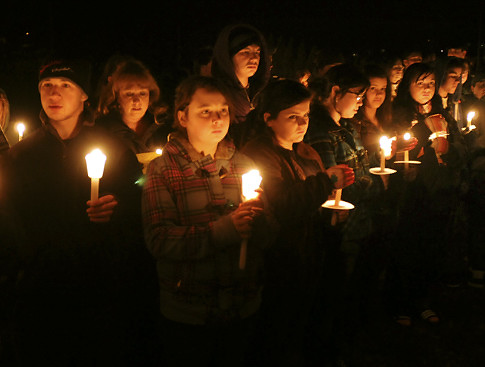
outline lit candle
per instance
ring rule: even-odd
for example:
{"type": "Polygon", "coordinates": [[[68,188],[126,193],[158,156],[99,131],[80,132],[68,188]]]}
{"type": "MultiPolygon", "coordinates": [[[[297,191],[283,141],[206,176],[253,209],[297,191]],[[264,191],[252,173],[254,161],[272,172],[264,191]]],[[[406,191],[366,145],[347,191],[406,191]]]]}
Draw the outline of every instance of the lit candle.
{"type": "Polygon", "coordinates": [[[334,203],[335,206],[339,206],[341,200],[342,190],[343,189],[337,189],[336,191],[334,203]]]}
{"type": "MultiPolygon", "coordinates": [[[[409,151],[405,149],[404,154],[405,168],[408,168],[409,163],[409,151]]],[[[403,139],[406,141],[409,141],[411,138],[411,134],[408,132],[407,132],[403,135],[403,139]]]]}
{"type": "Polygon", "coordinates": [[[472,121],[475,116],[475,113],[476,112],[472,111],[467,114],[467,128],[470,129],[471,125],[471,123],[472,121]]]}
{"type": "MultiPolygon", "coordinates": [[[[340,205],[341,197],[342,193],[342,189],[336,189],[335,197],[334,202],[334,206],[337,207],[340,205]]],[[[331,221],[331,225],[334,226],[337,224],[338,220],[338,215],[337,211],[334,211],[332,215],[331,221]]]]}
{"type": "Polygon", "coordinates": [[[438,138],[447,138],[445,137],[449,134],[447,132],[443,131],[440,131],[433,133],[429,136],[429,140],[433,141],[434,140],[438,138]]]}
{"type": "Polygon", "coordinates": [[[18,134],[19,138],[18,141],[20,141],[24,138],[23,137],[25,130],[25,126],[22,122],[18,122],[20,123],[17,123],[16,127],[18,134]]]}
{"type": "MultiPolygon", "coordinates": [[[[258,170],[252,170],[242,175],[242,193],[244,201],[257,198],[259,194],[256,190],[258,189],[261,183],[262,179],[258,170]]],[[[241,244],[239,264],[239,268],[242,270],[245,269],[246,262],[247,248],[248,239],[243,239],[241,244]]]]}
{"type": "Polygon", "coordinates": [[[91,179],[91,201],[97,200],[99,191],[99,179],[103,176],[104,168],[106,160],[106,156],[98,149],[94,149],[93,151],[85,156],[86,161],[87,165],[88,175],[91,179]]]}
{"type": "Polygon", "coordinates": [[[380,168],[381,172],[385,172],[385,160],[386,156],[390,156],[392,151],[392,139],[390,139],[386,136],[382,136],[380,139],[381,156],[380,159],[380,168]]]}

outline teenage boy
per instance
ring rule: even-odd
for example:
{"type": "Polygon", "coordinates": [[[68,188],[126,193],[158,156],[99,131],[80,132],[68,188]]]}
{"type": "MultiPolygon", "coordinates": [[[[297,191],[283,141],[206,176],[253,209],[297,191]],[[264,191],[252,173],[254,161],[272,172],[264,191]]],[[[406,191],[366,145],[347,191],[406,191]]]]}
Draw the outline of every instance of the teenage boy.
{"type": "Polygon", "coordinates": [[[81,62],[55,61],[40,69],[38,85],[42,108],[41,114],[42,126],[10,149],[6,163],[5,182],[8,213],[16,230],[23,276],[19,284],[17,315],[15,322],[18,353],[22,365],[34,365],[38,363],[49,365],[126,365],[132,344],[129,330],[137,317],[136,302],[143,303],[140,289],[148,287],[137,284],[150,265],[142,249],[140,199],[141,189],[134,183],[141,177],[142,172],[134,154],[106,132],[95,126],[88,106],[89,84],[89,66],[81,62]],[[101,149],[107,157],[103,176],[100,181],[99,200],[90,200],[90,179],[87,175],[85,156],[95,148],[101,149]]]}

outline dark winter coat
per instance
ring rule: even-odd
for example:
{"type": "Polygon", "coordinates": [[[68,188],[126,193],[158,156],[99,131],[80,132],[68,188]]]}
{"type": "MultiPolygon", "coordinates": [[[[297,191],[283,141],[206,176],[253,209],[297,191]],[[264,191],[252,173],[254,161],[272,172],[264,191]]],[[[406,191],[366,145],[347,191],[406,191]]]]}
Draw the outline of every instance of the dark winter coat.
{"type": "Polygon", "coordinates": [[[143,119],[149,123],[149,126],[142,136],[138,135],[125,124],[123,122],[119,113],[115,112],[111,112],[110,114],[99,118],[96,122],[96,124],[106,129],[123,141],[128,148],[136,154],[141,153],[152,152],[159,148],[161,148],[166,144],[171,127],[165,123],[157,123],[151,114],[146,114],[143,119]]]}
{"type": "Polygon", "coordinates": [[[128,334],[128,328],[137,333],[134,319],[142,319],[158,307],[152,291],[156,294],[156,277],[154,265],[143,244],[140,207],[141,188],[134,183],[142,176],[141,168],[132,152],[105,130],[85,122],[73,138],[63,141],[48,122],[10,149],[3,172],[7,212],[14,226],[15,241],[18,245],[21,278],[17,286],[16,329],[21,347],[36,351],[31,354],[36,359],[40,352],[53,365],[88,364],[96,360],[105,363],[123,363],[130,344],[140,334],[128,334]],[[90,198],[90,179],[87,175],[85,155],[95,148],[100,148],[107,157],[104,174],[100,180],[99,195],[113,194],[118,203],[109,223],[92,223],[86,212],[90,198]]]}

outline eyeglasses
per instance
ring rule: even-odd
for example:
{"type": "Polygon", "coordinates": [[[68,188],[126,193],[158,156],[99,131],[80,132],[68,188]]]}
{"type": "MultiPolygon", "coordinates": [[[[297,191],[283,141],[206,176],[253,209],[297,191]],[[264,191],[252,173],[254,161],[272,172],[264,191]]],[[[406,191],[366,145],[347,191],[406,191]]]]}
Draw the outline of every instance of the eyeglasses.
{"type": "Polygon", "coordinates": [[[356,92],[349,90],[348,89],[347,93],[350,93],[355,95],[356,97],[356,101],[358,102],[362,100],[365,94],[365,91],[361,93],[356,92]]]}

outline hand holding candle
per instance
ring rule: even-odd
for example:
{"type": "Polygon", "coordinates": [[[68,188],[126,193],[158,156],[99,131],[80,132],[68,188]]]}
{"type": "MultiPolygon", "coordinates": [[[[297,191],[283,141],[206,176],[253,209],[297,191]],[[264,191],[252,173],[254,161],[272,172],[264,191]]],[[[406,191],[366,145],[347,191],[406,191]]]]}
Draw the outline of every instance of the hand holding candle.
{"type": "Polygon", "coordinates": [[[90,220],[90,221],[98,223],[104,223],[109,222],[114,212],[114,210],[118,203],[113,195],[105,195],[94,201],[88,201],[89,208],[86,211],[90,220]]]}
{"type": "Polygon", "coordinates": [[[334,185],[335,191],[335,195],[333,200],[329,199],[324,204],[323,202],[322,207],[335,210],[332,215],[331,223],[333,226],[337,224],[339,216],[343,211],[347,211],[354,208],[354,205],[348,202],[341,200],[342,188],[346,187],[354,183],[355,179],[355,174],[352,168],[346,165],[342,164],[327,168],[326,172],[334,185]]]}
{"type": "MultiPolygon", "coordinates": [[[[258,189],[261,183],[262,179],[258,170],[252,170],[242,175],[242,194],[245,201],[257,198],[259,194],[256,190],[258,189]]],[[[241,270],[245,269],[247,253],[247,249],[248,239],[244,238],[241,243],[240,254],[239,267],[241,270]]]]}
{"type": "Polygon", "coordinates": [[[402,151],[404,155],[404,160],[400,161],[396,161],[393,163],[398,164],[404,164],[406,170],[407,169],[409,168],[409,164],[419,164],[422,162],[418,161],[410,161],[409,158],[409,151],[415,148],[418,142],[417,138],[412,137],[411,133],[408,132],[407,131],[399,141],[399,151],[402,151]]]}
{"type": "Polygon", "coordinates": [[[476,114],[474,111],[470,111],[467,115],[467,126],[461,129],[466,133],[464,134],[467,134],[473,130],[476,129],[476,126],[472,124],[473,119],[475,118],[476,114]]]}

